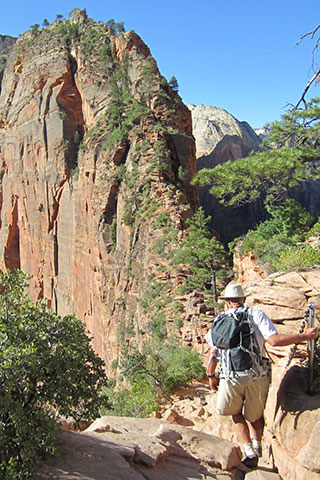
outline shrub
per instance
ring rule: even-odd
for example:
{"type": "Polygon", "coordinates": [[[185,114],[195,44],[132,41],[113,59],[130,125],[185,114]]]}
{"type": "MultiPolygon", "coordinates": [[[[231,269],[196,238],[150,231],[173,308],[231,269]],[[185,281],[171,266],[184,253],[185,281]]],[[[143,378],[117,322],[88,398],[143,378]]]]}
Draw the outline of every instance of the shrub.
{"type": "Polygon", "coordinates": [[[0,478],[11,480],[32,478],[35,463],[41,454],[54,451],[54,435],[57,416],[72,417],[77,421],[93,418],[98,415],[103,399],[100,395],[100,391],[106,380],[103,362],[93,351],[83,323],[72,315],[61,317],[46,308],[46,301],[39,301],[35,306],[29,299],[26,293],[26,275],[19,270],[14,273],[8,272],[0,275],[0,439],[0,478]]]}
{"type": "Polygon", "coordinates": [[[162,396],[166,397],[176,388],[187,385],[193,379],[198,379],[204,377],[205,371],[201,359],[198,353],[186,347],[180,347],[176,341],[169,341],[161,342],[153,340],[146,344],[142,353],[135,348],[124,357],[121,366],[121,372],[128,380],[133,385],[141,377],[147,380],[154,390],[159,392],[162,396]]]}
{"type": "Polygon", "coordinates": [[[273,264],[277,271],[285,271],[285,272],[301,270],[311,267],[315,265],[320,265],[320,248],[313,248],[308,244],[301,246],[290,246],[286,248],[279,254],[279,257],[273,264]]]}
{"type": "MultiPolygon", "coordinates": [[[[310,256],[310,254],[296,247],[297,243],[305,240],[305,232],[308,231],[313,221],[313,217],[293,199],[287,199],[281,206],[266,206],[267,209],[272,218],[262,223],[254,230],[249,230],[241,242],[241,249],[243,253],[254,252],[257,258],[270,266],[272,270],[283,269],[287,269],[285,257],[287,254],[287,259],[291,258],[290,263],[296,253],[302,262],[302,256],[310,256]],[[279,259],[282,255],[282,260],[279,259]]],[[[297,257],[297,266],[300,261],[297,257]]]]}
{"type": "Polygon", "coordinates": [[[150,383],[144,377],[137,377],[132,383],[132,388],[115,391],[112,385],[105,389],[105,392],[109,399],[109,407],[102,409],[101,414],[106,415],[123,416],[136,417],[140,418],[149,416],[153,411],[159,409],[159,404],[157,401],[157,395],[156,391],[150,383]]]}

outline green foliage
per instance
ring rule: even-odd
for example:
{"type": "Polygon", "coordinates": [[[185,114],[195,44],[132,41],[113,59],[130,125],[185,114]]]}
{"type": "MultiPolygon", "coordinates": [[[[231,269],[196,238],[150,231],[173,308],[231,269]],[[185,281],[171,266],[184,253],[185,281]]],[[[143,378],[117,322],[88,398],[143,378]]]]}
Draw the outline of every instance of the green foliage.
{"type": "Polygon", "coordinates": [[[107,140],[103,146],[103,148],[122,143],[127,141],[129,132],[134,126],[138,124],[143,116],[147,115],[149,111],[146,106],[141,103],[137,99],[133,98],[129,90],[129,85],[128,64],[125,58],[123,65],[118,65],[110,79],[111,91],[111,98],[106,112],[109,135],[107,140]]]}
{"type": "Polygon", "coordinates": [[[109,28],[116,34],[125,32],[125,27],[124,22],[115,22],[115,20],[113,19],[111,19],[106,22],[106,26],[109,28]]]}
{"type": "Polygon", "coordinates": [[[320,174],[320,153],[319,149],[320,131],[320,98],[315,98],[306,104],[306,109],[294,109],[285,114],[280,122],[275,122],[268,126],[269,133],[263,147],[264,151],[252,153],[249,157],[227,162],[212,169],[202,169],[196,176],[193,182],[201,185],[208,184],[212,185],[211,191],[223,204],[236,206],[255,201],[261,196],[266,196],[266,202],[272,202],[283,198],[288,190],[299,185],[300,181],[319,178],[320,174]]]}
{"type": "Polygon", "coordinates": [[[77,165],[76,167],[70,170],[70,178],[75,179],[73,180],[78,180],[79,176],[79,168],[77,165]]]}
{"type": "Polygon", "coordinates": [[[171,222],[170,215],[168,211],[162,211],[157,215],[155,219],[152,223],[151,226],[154,227],[160,227],[169,225],[171,222]]]}
{"type": "MultiPolygon", "coordinates": [[[[154,152],[152,166],[157,168],[158,169],[163,172],[166,172],[168,169],[168,165],[169,153],[168,148],[165,141],[163,140],[157,140],[154,144],[154,152]]],[[[147,173],[151,170],[147,169],[147,173]]]]}
{"type": "Polygon", "coordinates": [[[157,401],[157,395],[155,390],[145,378],[141,377],[132,382],[132,388],[115,391],[112,385],[105,389],[105,393],[109,400],[109,407],[101,410],[102,415],[109,415],[141,418],[149,416],[154,411],[159,409],[159,404],[157,401]]]}
{"type": "Polygon", "coordinates": [[[308,237],[320,234],[320,218],[318,218],[316,222],[308,232],[308,237]]]}
{"type": "Polygon", "coordinates": [[[103,402],[100,391],[106,380],[103,361],[95,355],[83,323],[71,315],[62,318],[46,308],[46,301],[39,301],[36,306],[29,300],[25,290],[26,284],[26,275],[19,271],[14,273],[8,272],[0,275],[0,393],[0,477],[9,480],[32,478],[34,467],[39,455],[53,451],[56,416],[72,417],[77,421],[96,417],[103,402]]]}
{"type": "Polygon", "coordinates": [[[172,76],[168,83],[169,85],[174,91],[178,93],[179,87],[178,82],[175,76],[172,76]]]}
{"type": "Polygon", "coordinates": [[[174,389],[186,385],[195,378],[199,379],[204,376],[204,368],[200,357],[198,353],[186,347],[180,347],[176,342],[170,341],[161,342],[155,341],[146,345],[142,353],[134,349],[124,357],[121,366],[121,372],[129,381],[134,383],[136,379],[142,377],[146,379],[155,390],[160,389],[160,393],[165,396],[169,394],[174,389]]]}
{"type": "MultiPolygon", "coordinates": [[[[272,218],[262,223],[254,230],[249,230],[241,242],[241,252],[246,253],[253,252],[257,258],[270,265],[271,270],[287,270],[289,263],[293,265],[293,261],[294,251],[297,255],[296,264],[297,267],[301,262],[303,257],[308,251],[301,248],[296,248],[296,243],[304,240],[306,231],[308,231],[313,221],[313,217],[293,199],[287,199],[281,206],[266,206],[267,210],[272,218]]],[[[309,259],[311,259],[310,253],[308,253],[309,259]]]]}
{"type": "Polygon", "coordinates": [[[288,272],[293,271],[297,271],[312,267],[316,265],[320,265],[320,248],[313,248],[308,244],[300,246],[288,246],[279,252],[279,256],[273,260],[272,264],[273,264],[275,270],[288,272]]]}
{"type": "Polygon", "coordinates": [[[100,33],[96,28],[91,27],[88,31],[85,38],[82,42],[81,45],[83,53],[87,56],[89,56],[95,49],[99,40],[103,35],[101,31],[100,33]]]}
{"type": "Polygon", "coordinates": [[[213,271],[222,269],[225,270],[229,261],[228,256],[222,245],[210,232],[207,225],[211,218],[205,216],[201,206],[189,221],[189,226],[186,230],[187,236],[175,251],[173,261],[177,264],[185,264],[189,266],[192,272],[187,281],[187,290],[191,291],[194,289],[205,290],[211,283],[213,271]]]}
{"type": "Polygon", "coordinates": [[[40,25],[38,24],[34,24],[30,26],[32,35],[32,37],[36,37],[38,35],[39,31],[39,29],[40,25]]]}

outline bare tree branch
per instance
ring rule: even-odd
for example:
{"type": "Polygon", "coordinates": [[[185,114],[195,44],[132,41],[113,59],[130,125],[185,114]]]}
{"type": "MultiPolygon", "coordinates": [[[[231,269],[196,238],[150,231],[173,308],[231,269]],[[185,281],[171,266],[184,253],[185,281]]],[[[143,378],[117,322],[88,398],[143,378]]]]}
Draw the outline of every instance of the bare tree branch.
{"type": "Polygon", "coordinates": [[[301,102],[303,102],[305,107],[306,107],[306,103],[305,96],[307,92],[311,86],[317,78],[320,78],[320,68],[318,68],[318,69],[311,79],[308,82],[298,102],[295,106],[294,109],[297,109],[299,106],[301,102]]]}
{"type": "MultiPolygon", "coordinates": [[[[306,103],[305,96],[308,91],[310,87],[316,80],[320,78],[320,69],[318,66],[316,70],[312,77],[308,82],[298,102],[295,106],[294,108],[297,109],[301,103],[303,103],[305,108],[306,108],[306,103]]],[[[306,37],[311,37],[312,41],[318,32],[319,32],[320,28],[320,24],[318,24],[315,29],[304,34],[300,36],[300,39],[296,42],[295,47],[299,45],[306,37]]],[[[315,54],[318,49],[319,49],[320,43],[320,35],[318,35],[317,39],[316,37],[316,42],[312,51],[312,68],[315,69],[315,54]]]]}

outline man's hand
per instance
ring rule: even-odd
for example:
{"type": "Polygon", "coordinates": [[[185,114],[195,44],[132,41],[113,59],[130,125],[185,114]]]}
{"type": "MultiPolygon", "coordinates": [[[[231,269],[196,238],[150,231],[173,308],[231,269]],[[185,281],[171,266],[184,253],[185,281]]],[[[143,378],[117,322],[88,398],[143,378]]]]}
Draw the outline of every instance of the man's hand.
{"type": "Polygon", "coordinates": [[[305,340],[313,340],[317,338],[318,333],[318,329],[315,327],[313,328],[306,328],[305,332],[304,330],[305,340]]]}
{"type": "Polygon", "coordinates": [[[209,380],[209,385],[212,390],[217,391],[218,389],[218,377],[214,376],[215,377],[210,377],[209,380]]]}

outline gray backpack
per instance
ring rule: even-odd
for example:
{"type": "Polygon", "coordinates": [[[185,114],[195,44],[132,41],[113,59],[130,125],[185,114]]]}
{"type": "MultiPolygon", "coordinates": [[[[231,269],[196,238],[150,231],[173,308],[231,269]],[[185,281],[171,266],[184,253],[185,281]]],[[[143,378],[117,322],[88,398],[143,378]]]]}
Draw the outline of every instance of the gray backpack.
{"type": "Polygon", "coordinates": [[[220,372],[221,376],[226,378],[236,375],[237,372],[243,372],[252,371],[258,374],[260,370],[259,366],[262,360],[259,347],[255,337],[254,330],[249,318],[248,307],[243,309],[239,309],[233,312],[219,314],[213,323],[211,329],[211,336],[213,345],[217,347],[219,351],[220,362],[220,372]]]}

